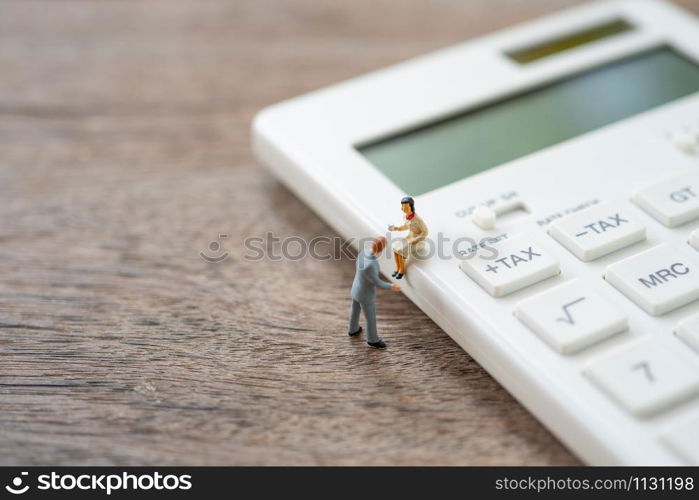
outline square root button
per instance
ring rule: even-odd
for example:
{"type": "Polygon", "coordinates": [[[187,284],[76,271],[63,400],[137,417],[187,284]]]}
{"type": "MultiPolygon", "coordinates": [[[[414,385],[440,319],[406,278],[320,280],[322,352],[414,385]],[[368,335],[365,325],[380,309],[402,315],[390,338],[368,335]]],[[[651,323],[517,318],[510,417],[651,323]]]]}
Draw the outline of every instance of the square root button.
{"type": "Polygon", "coordinates": [[[630,245],[644,240],[646,236],[645,227],[635,219],[629,208],[607,203],[603,203],[567,216],[552,223],[548,231],[550,235],[582,261],[591,261],[630,245]]]}
{"type": "Polygon", "coordinates": [[[655,316],[661,315],[699,299],[699,262],[676,250],[667,244],[661,244],[651,249],[608,266],[605,278],[611,284],[648,313],[655,316]]]}
{"type": "Polygon", "coordinates": [[[500,297],[558,274],[560,269],[558,260],[535,240],[526,235],[519,235],[495,243],[491,243],[487,249],[480,249],[472,254],[460,264],[461,270],[493,296],[500,297]]]}
{"type": "Polygon", "coordinates": [[[617,308],[592,287],[573,280],[520,302],[516,307],[515,316],[555,349],[564,354],[572,354],[629,328],[627,318],[623,311],[617,308]]]}

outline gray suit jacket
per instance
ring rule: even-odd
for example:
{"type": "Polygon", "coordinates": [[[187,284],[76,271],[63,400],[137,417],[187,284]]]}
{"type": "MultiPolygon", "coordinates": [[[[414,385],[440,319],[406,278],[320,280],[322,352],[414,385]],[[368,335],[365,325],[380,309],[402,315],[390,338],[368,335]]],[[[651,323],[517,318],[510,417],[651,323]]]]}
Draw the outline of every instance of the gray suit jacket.
{"type": "Polygon", "coordinates": [[[355,277],[353,282],[351,294],[353,299],[361,303],[373,304],[375,302],[376,290],[376,286],[385,289],[391,289],[391,283],[381,280],[379,276],[379,266],[375,255],[369,250],[364,250],[357,256],[355,277]]]}

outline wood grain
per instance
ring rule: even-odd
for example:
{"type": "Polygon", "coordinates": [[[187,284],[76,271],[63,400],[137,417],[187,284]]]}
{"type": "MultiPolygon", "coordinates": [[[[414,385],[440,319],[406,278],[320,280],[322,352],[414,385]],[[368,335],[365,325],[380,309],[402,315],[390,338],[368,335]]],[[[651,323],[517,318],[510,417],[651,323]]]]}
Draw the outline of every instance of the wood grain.
{"type": "Polygon", "coordinates": [[[349,287],[354,273],[352,260],[245,261],[242,239],[271,232],[280,237],[334,235],[333,231],[253,160],[249,148],[249,122],[256,111],[268,104],[569,5],[565,0],[418,1],[358,0],[352,2],[310,1],[64,1],[8,0],[0,2],[0,299],[0,464],[574,464],[578,461],[442,331],[399,294],[382,293],[378,307],[379,328],[390,347],[383,353],[345,335],[349,287]],[[222,232],[229,260],[207,265],[197,254],[222,232]]]}

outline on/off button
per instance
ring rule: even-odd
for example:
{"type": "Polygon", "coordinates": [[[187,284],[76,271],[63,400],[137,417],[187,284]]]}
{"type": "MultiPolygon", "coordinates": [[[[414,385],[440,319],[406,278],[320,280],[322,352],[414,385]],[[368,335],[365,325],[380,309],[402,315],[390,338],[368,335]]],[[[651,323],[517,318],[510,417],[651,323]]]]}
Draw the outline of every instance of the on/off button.
{"type": "Polygon", "coordinates": [[[663,244],[609,266],[605,277],[607,281],[651,315],[661,315],[687,304],[699,298],[699,263],[665,244],[663,244]]]}

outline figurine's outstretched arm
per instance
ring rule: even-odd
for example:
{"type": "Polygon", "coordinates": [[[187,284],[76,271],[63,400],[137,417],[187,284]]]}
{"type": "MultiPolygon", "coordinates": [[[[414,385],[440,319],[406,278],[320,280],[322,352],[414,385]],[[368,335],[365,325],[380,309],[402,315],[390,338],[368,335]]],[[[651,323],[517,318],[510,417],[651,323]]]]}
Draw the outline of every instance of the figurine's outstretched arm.
{"type": "Polygon", "coordinates": [[[366,278],[370,281],[375,285],[383,289],[392,289],[392,283],[383,280],[379,277],[378,266],[371,266],[364,270],[366,278]]]}

